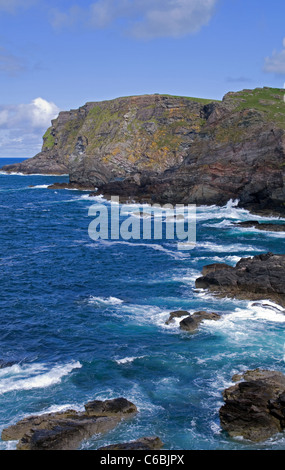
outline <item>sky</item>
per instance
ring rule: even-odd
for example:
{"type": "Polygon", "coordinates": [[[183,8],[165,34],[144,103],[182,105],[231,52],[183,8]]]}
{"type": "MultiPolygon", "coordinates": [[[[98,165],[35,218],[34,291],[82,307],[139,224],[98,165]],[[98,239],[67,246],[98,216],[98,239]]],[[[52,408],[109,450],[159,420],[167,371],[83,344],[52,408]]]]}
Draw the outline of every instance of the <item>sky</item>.
{"type": "Polygon", "coordinates": [[[221,99],[227,92],[266,86],[284,88],[285,77],[285,2],[276,0],[157,0],[0,0],[0,157],[32,157],[41,150],[43,134],[60,111],[78,108],[87,102],[107,100],[122,96],[158,93],[217,99],[221,99]]]}

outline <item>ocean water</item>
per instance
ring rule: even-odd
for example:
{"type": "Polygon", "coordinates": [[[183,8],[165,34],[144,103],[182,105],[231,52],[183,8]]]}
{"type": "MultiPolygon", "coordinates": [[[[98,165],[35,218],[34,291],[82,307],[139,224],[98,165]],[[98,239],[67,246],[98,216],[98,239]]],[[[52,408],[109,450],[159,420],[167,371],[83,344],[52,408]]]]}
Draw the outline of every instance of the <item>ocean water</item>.
{"type": "MultiPolygon", "coordinates": [[[[89,207],[97,201],[108,206],[108,202],[101,198],[88,198],[88,192],[46,189],[50,183],[68,181],[68,176],[10,175],[0,173],[1,272],[0,359],[16,363],[0,370],[0,430],[27,416],[70,408],[82,410],[86,402],[96,399],[107,399],[123,396],[136,404],[139,411],[136,417],[119,425],[115,430],[82,443],[81,449],[94,449],[107,444],[132,440],[143,436],[158,435],[165,444],[165,449],[186,450],[219,450],[284,449],[285,434],[280,434],[263,443],[254,444],[241,439],[232,439],[220,428],[219,409],[223,404],[222,391],[230,385],[233,374],[258,367],[284,371],[285,349],[285,317],[280,307],[269,301],[254,302],[231,299],[220,299],[195,288],[195,279],[200,276],[203,266],[215,262],[224,262],[233,265],[242,257],[270,251],[277,253],[285,253],[284,234],[258,231],[252,228],[235,228],[234,222],[257,218],[230,201],[223,209],[215,206],[197,208],[197,246],[191,251],[178,251],[175,241],[92,240],[88,234],[88,227],[92,219],[88,214],[89,207]],[[194,335],[182,332],[177,321],[170,325],[164,324],[172,310],[187,310],[191,313],[200,310],[214,311],[223,315],[220,321],[205,321],[194,335]]],[[[0,441],[0,450],[14,449],[17,443],[0,441]]],[[[10,161],[1,159],[1,166],[10,161]]]]}

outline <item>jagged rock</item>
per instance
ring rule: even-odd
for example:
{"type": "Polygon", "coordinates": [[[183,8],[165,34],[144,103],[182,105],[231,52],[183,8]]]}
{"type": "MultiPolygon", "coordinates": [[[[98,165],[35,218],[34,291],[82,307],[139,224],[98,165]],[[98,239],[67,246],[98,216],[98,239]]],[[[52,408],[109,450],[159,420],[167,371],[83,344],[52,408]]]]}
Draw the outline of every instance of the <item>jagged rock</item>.
{"type": "Polygon", "coordinates": [[[111,400],[91,402],[85,405],[86,411],[82,412],[71,410],[28,417],[11,426],[3,430],[1,437],[3,441],[18,440],[17,450],[69,450],[78,448],[82,440],[90,438],[95,434],[104,433],[112,429],[123,419],[136,413],[137,409],[135,405],[123,398],[111,400]]]}
{"type": "Polygon", "coordinates": [[[280,255],[269,253],[247,258],[243,258],[237,263],[235,267],[224,267],[220,269],[211,269],[211,265],[206,268],[207,274],[197,279],[195,283],[197,288],[207,289],[219,295],[235,297],[241,299],[257,300],[266,299],[271,300],[284,307],[285,303],[285,255],[280,255]]]}
{"type": "Polygon", "coordinates": [[[212,320],[216,321],[220,319],[220,315],[213,313],[202,311],[198,312],[196,312],[193,314],[183,319],[180,323],[180,329],[184,330],[185,331],[191,332],[195,331],[204,320],[212,320]]]}
{"type": "Polygon", "coordinates": [[[174,321],[174,318],[178,318],[188,316],[191,314],[187,311],[186,311],[180,310],[182,311],[177,311],[171,312],[169,317],[167,321],[164,323],[168,325],[174,321]]]}
{"type": "Polygon", "coordinates": [[[163,447],[163,443],[160,439],[159,437],[143,437],[131,442],[121,443],[110,445],[98,448],[97,450],[151,450],[158,450],[162,448],[163,447]]]}
{"type": "Polygon", "coordinates": [[[265,440],[284,429],[285,425],[285,376],[281,372],[275,371],[259,370],[249,371],[243,374],[234,376],[233,381],[240,381],[240,382],[224,391],[223,395],[225,403],[220,409],[220,420],[222,428],[232,437],[242,436],[246,439],[257,442],[265,440]]]}

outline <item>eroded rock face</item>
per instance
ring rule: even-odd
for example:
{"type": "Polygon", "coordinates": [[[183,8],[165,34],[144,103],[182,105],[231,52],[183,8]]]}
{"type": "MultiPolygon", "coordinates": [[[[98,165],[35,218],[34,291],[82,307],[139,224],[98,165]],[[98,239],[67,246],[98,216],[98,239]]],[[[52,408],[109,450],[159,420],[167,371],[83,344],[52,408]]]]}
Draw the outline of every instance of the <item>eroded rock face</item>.
{"type": "Polygon", "coordinates": [[[224,205],[231,199],[239,199],[239,206],[257,212],[285,214],[285,165],[285,117],[282,111],[284,90],[265,88],[226,94],[221,103],[163,95],[149,95],[130,97],[95,103],[88,103],[77,110],[60,113],[45,134],[42,151],[34,158],[21,163],[4,167],[4,171],[20,171],[24,173],[68,173],[72,184],[92,190],[96,188],[105,195],[116,195],[133,200],[163,203],[206,204],[224,205]]]}
{"type": "Polygon", "coordinates": [[[256,442],[263,441],[284,429],[285,425],[285,376],[281,372],[261,370],[255,370],[233,377],[233,381],[240,380],[237,384],[225,390],[223,395],[225,403],[220,410],[220,419],[222,428],[232,437],[242,436],[246,439],[256,442]]]}
{"type": "Polygon", "coordinates": [[[90,402],[85,405],[86,412],[78,412],[74,410],[68,410],[64,412],[51,413],[25,418],[14,425],[10,426],[2,431],[1,439],[5,441],[18,440],[17,450],[68,450],[77,449],[83,439],[87,439],[91,437],[95,434],[99,434],[107,432],[112,429],[123,419],[127,417],[132,416],[138,411],[134,404],[123,398],[119,398],[112,400],[90,402]]]}
{"type": "Polygon", "coordinates": [[[252,300],[269,299],[285,308],[285,255],[279,255],[268,253],[266,254],[258,255],[251,258],[245,258],[240,260],[235,267],[227,267],[215,268],[210,265],[205,268],[205,275],[197,279],[195,284],[197,288],[207,289],[220,295],[252,300]]]}

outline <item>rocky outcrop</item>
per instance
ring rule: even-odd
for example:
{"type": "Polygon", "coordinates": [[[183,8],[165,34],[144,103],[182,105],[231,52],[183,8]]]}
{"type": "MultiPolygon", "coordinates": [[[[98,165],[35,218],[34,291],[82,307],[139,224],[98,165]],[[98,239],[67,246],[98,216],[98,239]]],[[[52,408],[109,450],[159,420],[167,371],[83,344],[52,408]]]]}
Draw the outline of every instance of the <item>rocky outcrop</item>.
{"type": "Polygon", "coordinates": [[[205,275],[197,279],[195,283],[196,288],[207,289],[219,295],[234,297],[241,299],[257,300],[266,299],[271,300],[285,308],[285,255],[280,255],[268,253],[248,258],[241,259],[235,267],[222,265],[219,269],[217,264],[211,265],[205,267],[205,275]]]}
{"type": "Polygon", "coordinates": [[[227,94],[221,102],[164,95],[149,95],[121,98],[113,100],[87,104],[78,109],[60,113],[45,134],[42,151],[34,158],[18,164],[4,167],[4,171],[20,171],[24,173],[69,173],[71,184],[94,190],[96,188],[105,195],[116,195],[146,202],[225,205],[229,199],[239,199],[239,206],[256,212],[285,214],[285,168],[284,164],[285,148],[285,116],[282,110],[284,90],[267,87],[227,94]]]}
{"type": "Polygon", "coordinates": [[[6,428],[2,432],[1,439],[4,441],[19,441],[17,445],[17,450],[72,450],[78,448],[83,439],[88,439],[94,435],[107,432],[116,427],[121,420],[133,416],[138,411],[134,404],[123,398],[111,400],[90,402],[85,405],[85,412],[78,412],[74,410],[68,410],[64,412],[59,412],[27,417],[17,423],[6,428]]]}
{"type": "Polygon", "coordinates": [[[220,315],[212,312],[199,311],[192,314],[186,311],[177,311],[171,312],[169,317],[165,324],[169,325],[173,322],[175,318],[179,318],[184,317],[179,323],[180,329],[185,331],[192,332],[196,331],[201,323],[205,320],[215,320],[215,321],[220,319],[220,315]]]}
{"type": "Polygon", "coordinates": [[[233,381],[240,381],[240,382],[224,391],[223,395],[225,403],[221,408],[219,413],[222,428],[232,437],[242,436],[246,439],[256,442],[264,441],[285,428],[285,376],[281,372],[262,370],[254,370],[233,377],[233,381]]]}
{"type": "Polygon", "coordinates": [[[216,321],[220,319],[220,315],[216,314],[217,313],[201,311],[199,312],[195,312],[194,314],[190,315],[182,320],[180,323],[180,329],[186,331],[191,332],[196,331],[202,321],[207,320],[212,320],[216,321]]]}
{"type": "Polygon", "coordinates": [[[186,317],[190,315],[191,314],[187,311],[181,310],[177,311],[174,311],[169,314],[169,318],[168,319],[165,323],[167,325],[168,325],[174,322],[174,319],[177,318],[186,317]]]}
{"type": "Polygon", "coordinates": [[[162,448],[163,447],[163,443],[160,439],[159,437],[143,437],[131,442],[121,443],[110,445],[98,448],[97,450],[151,450],[158,450],[162,448]]]}

